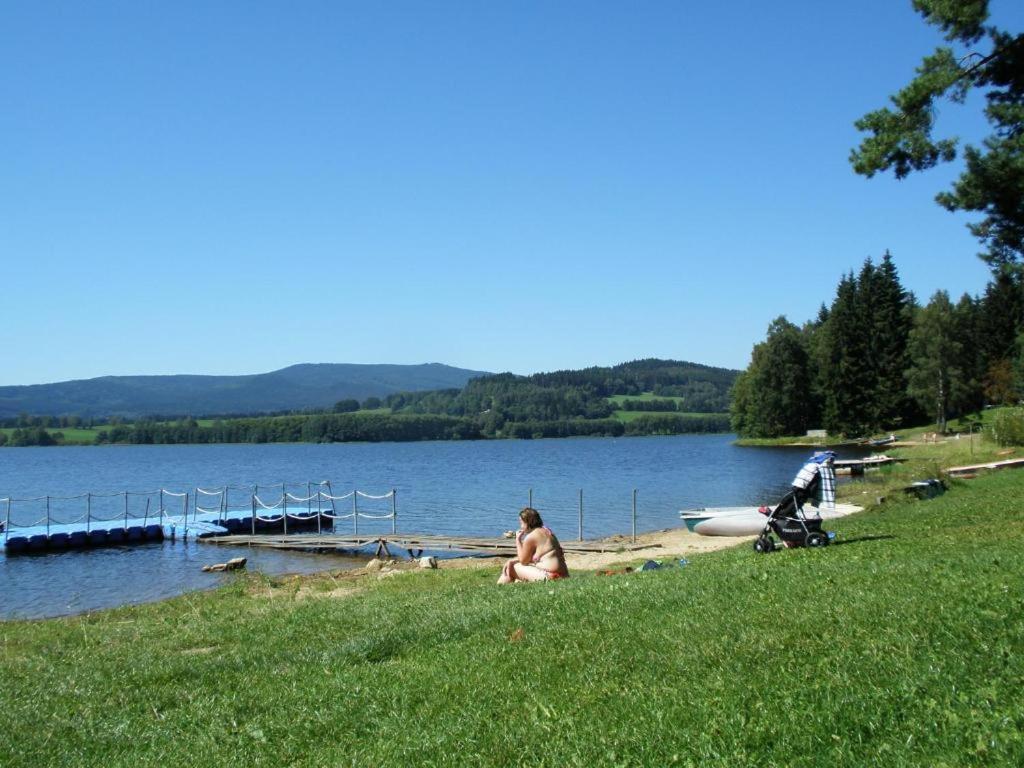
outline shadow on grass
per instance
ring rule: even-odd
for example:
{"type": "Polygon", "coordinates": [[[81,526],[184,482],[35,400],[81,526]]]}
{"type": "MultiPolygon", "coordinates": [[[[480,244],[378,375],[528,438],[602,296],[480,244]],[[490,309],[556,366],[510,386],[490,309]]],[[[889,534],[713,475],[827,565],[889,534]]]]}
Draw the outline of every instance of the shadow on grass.
{"type": "Polygon", "coordinates": [[[850,544],[883,540],[889,540],[897,538],[895,535],[889,534],[885,534],[881,535],[872,535],[860,536],[852,538],[837,539],[832,541],[829,546],[840,546],[850,544]]]}

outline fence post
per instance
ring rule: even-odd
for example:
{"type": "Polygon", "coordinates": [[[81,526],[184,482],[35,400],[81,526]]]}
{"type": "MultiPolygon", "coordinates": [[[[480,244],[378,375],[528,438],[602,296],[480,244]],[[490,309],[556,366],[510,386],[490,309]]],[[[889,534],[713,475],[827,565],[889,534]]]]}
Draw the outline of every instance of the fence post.
{"type": "Polygon", "coordinates": [[[128,527],[128,514],[129,510],[128,503],[128,493],[126,490],[124,493],[124,508],[125,512],[124,527],[126,531],[128,527]]]}
{"type": "Polygon", "coordinates": [[[46,499],[46,526],[47,536],[51,535],[50,534],[50,498],[47,494],[46,499]]]}
{"type": "Polygon", "coordinates": [[[397,533],[397,512],[396,495],[397,491],[393,487],[392,492],[392,511],[393,531],[393,535],[397,533]]]}
{"type": "Polygon", "coordinates": [[[637,489],[633,489],[632,498],[632,542],[636,543],[636,532],[637,510],[637,489]]]}
{"type": "Polygon", "coordinates": [[[86,522],[87,524],[86,528],[88,534],[91,529],[91,493],[87,493],[87,509],[86,522]]]}
{"type": "Polygon", "coordinates": [[[583,521],[584,512],[583,491],[582,487],[579,491],[579,540],[583,542],[583,521]]]}
{"type": "Polygon", "coordinates": [[[352,497],[353,501],[352,508],[353,506],[353,513],[354,535],[358,538],[358,514],[357,503],[358,491],[354,488],[352,497]]]}
{"type": "MultiPolygon", "coordinates": [[[[337,516],[336,502],[335,502],[332,485],[329,480],[325,481],[328,488],[331,503],[332,513],[333,516],[337,516]]],[[[332,521],[331,526],[333,530],[334,524],[334,519],[332,516],[332,521]]]]}

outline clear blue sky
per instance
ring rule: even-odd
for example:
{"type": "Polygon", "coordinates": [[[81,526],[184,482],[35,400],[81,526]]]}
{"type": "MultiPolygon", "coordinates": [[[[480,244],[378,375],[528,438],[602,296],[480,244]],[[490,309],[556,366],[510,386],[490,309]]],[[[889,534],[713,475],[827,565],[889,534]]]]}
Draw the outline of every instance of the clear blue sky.
{"type": "MultiPolygon", "coordinates": [[[[989,277],[961,215],[949,214],[932,201],[957,171],[947,167],[903,181],[855,177],[846,160],[858,137],[851,123],[907,81],[921,58],[941,41],[904,0],[772,2],[139,2],[6,2],[0,5],[0,351],[0,384],[36,383],[109,374],[255,373],[299,362],[440,362],[477,369],[526,373],[659,356],[741,368],[772,318],[782,313],[801,323],[831,298],[840,275],[890,248],[905,285],[925,300],[938,288],[978,294],[989,277]]],[[[965,137],[977,137],[985,125],[976,110],[947,105],[940,120],[965,137]]],[[[994,0],[995,21],[1015,31],[1024,26],[1024,3],[994,0]]]]}

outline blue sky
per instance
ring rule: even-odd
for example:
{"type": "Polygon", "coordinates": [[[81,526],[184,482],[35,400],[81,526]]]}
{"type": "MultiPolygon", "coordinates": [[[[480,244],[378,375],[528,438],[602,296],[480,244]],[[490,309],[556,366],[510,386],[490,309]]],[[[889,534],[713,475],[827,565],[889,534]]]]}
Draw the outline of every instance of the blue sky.
{"type": "MultiPolygon", "coordinates": [[[[846,159],[859,138],[851,123],[902,85],[941,38],[901,0],[694,3],[678,2],[264,2],[3,3],[0,7],[0,245],[4,289],[0,303],[0,384],[27,384],[111,374],[256,373],[299,362],[444,363],[477,369],[526,373],[659,356],[742,368],[773,316],[804,322],[830,297],[841,274],[890,249],[906,286],[925,301],[937,289],[978,294],[989,277],[961,215],[947,213],[932,201],[956,174],[955,165],[903,180],[855,177],[846,159]]],[[[946,105],[939,124],[967,139],[984,134],[979,110],[946,105]]],[[[1015,31],[1024,26],[1024,5],[993,0],[995,21],[1015,31]]]]}

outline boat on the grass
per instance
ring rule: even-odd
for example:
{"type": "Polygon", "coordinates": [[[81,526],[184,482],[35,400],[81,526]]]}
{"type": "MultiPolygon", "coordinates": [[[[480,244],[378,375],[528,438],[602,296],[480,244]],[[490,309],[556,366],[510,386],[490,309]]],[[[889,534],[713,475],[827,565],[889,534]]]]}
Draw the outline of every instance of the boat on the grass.
{"type": "MultiPolygon", "coordinates": [[[[761,533],[765,525],[765,515],[756,507],[722,507],[680,511],[680,517],[690,531],[706,536],[747,536],[761,533]]],[[[845,516],[863,510],[859,506],[848,504],[837,504],[830,508],[819,508],[809,505],[804,508],[807,515],[811,517],[817,516],[826,520],[845,516]]]]}

